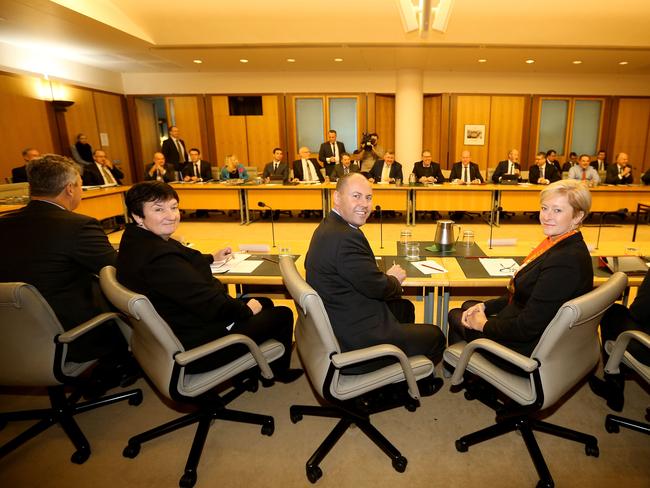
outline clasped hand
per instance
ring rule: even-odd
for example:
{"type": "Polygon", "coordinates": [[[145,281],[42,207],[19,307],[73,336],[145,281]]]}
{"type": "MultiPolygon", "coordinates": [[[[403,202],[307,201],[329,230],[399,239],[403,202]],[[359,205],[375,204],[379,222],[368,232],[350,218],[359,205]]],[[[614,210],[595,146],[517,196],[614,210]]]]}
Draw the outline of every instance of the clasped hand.
{"type": "Polygon", "coordinates": [[[466,310],[462,314],[461,321],[462,325],[470,329],[482,331],[487,320],[485,313],[485,304],[481,302],[481,303],[476,304],[466,310]]]}

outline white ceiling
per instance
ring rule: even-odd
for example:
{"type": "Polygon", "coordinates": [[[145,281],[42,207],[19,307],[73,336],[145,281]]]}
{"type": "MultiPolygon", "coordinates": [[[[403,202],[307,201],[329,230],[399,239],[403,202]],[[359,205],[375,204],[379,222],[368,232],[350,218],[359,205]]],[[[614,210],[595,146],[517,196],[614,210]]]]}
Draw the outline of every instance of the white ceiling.
{"type": "Polygon", "coordinates": [[[0,42],[29,48],[111,71],[125,73],[151,72],[342,71],[386,70],[413,68],[433,71],[486,72],[533,72],[541,74],[650,74],[650,0],[548,0],[540,1],[510,0],[455,0],[447,33],[432,32],[424,40],[415,33],[404,34],[396,0],[198,0],[163,2],[158,0],[0,0],[0,42]],[[203,64],[193,64],[194,58],[203,60],[203,64]],[[525,59],[535,59],[535,64],[526,64],[525,59]]]}

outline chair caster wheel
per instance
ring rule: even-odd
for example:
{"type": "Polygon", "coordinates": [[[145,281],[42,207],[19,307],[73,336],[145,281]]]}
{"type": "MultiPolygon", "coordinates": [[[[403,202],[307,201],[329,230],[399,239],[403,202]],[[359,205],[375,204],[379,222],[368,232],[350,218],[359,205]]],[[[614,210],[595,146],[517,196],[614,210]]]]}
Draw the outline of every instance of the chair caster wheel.
{"type": "Polygon", "coordinates": [[[308,480],[312,483],[316,483],[322,476],[322,470],[317,466],[309,466],[306,468],[306,472],[308,480]]]}
{"type": "Polygon", "coordinates": [[[141,404],[143,400],[143,395],[141,390],[138,390],[137,394],[129,398],[128,403],[128,404],[133,406],[137,406],[141,404]]]}
{"type": "Polygon", "coordinates": [[[404,456],[400,456],[392,460],[392,465],[395,470],[400,473],[403,473],[406,469],[408,461],[407,460],[404,456]]]}
{"type": "Polygon", "coordinates": [[[82,464],[89,458],[90,454],[90,449],[88,448],[84,448],[86,449],[82,449],[75,451],[71,457],[71,462],[75,464],[82,464]]]}
{"type": "Polygon", "coordinates": [[[295,424],[303,419],[303,415],[301,413],[297,413],[290,409],[290,418],[291,422],[295,424]]]}
{"type": "Polygon", "coordinates": [[[256,380],[250,379],[252,380],[247,380],[244,385],[245,390],[249,392],[255,392],[258,390],[259,384],[257,380],[255,379],[256,380]]]}
{"type": "Polygon", "coordinates": [[[539,480],[536,486],[538,488],[554,488],[554,484],[553,480],[539,480]]]}
{"type": "Polygon", "coordinates": [[[274,385],[274,383],[275,383],[273,379],[267,379],[262,377],[260,380],[264,388],[268,388],[274,385]]]}
{"type": "Polygon", "coordinates": [[[273,419],[270,419],[263,424],[261,430],[262,435],[270,436],[273,435],[274,431],[274,424],[273,419]]]}
{"type": "Polygon", "coordinates": [[[619,425],[614,422],[607,415],[605,423],[605,428],[608,433],[617,433],[621,430],[620,429],[619,425]]]}
{"type": "Polygon", "coordinates": [[[130,458],[134,458],[139,454],[140,450],[140,444],[128,444],[124,449],[122,453],[123,457],[130,458]]]}
{"type": "Polygon", "coordinates": [[[467,452],[468,450],[468,446],[466,442],[460,439],[455,441],[455,446],[457,451],[460,452],[467,452]]]}
{"type": "Polygon", "coordinates": [[[414,403],[409,403],[405,404],[405,409],[410,412],[415,412],[417,409],[417,405],[414,403]]]}
{"type": "Polygon", "coordinates": [[[179,486],[182,488],[191,488],[195,485],[197,480],[197,476],[195,472],[185,472],[183,476],[180,478],[179,482],[179,486]]]}
{"type": "Polygon", "coordinates": [[[597,445],[595,444],[589,444],[585,445],[585,454],[588,456],[597,457],[595,458],[599,457],[599,449],[597,445]]]}
{"type": "Polygon", "coordinates": [[[464,398],[469,401],[471,401],[475,399],[475,395],[468,391],[465,391],[464,394],[464,398]]]}

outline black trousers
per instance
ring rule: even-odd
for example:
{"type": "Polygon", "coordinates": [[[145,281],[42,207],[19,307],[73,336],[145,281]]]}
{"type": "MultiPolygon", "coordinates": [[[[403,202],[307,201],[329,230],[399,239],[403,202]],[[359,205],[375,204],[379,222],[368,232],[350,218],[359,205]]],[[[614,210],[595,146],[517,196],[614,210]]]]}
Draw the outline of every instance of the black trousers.
{"type": "MultiPolygon", "coordinates": [[[[628,308],[619,304],[614,304],[605,313],[601,321],[601,335],[603,347],[607,340],[616,340],[619,334],[627,330],[640,330],[650,335],[650,325],[643,325],[636,322],[631,316],[628,308]]],[[[629,345],[627,350],[638,360],[644,364],[650,366],[650,350],[636,341],[632,340],[629,345]]],[[[608,358],[603,348],[603,356],[605,363],[608,358]]]]}

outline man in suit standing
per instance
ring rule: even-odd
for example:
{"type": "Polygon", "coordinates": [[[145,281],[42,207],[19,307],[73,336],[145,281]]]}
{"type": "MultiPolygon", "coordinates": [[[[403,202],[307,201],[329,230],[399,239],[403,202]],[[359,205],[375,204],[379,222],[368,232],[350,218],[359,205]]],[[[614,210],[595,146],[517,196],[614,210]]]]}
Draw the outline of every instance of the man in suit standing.
{"type": "Polygon", "coordinates": [[[334,169],[335,165],[340,162],[341,155],[346,152],[344,144],[336,140],[337,138],[337,131],[330,129],[327,135],[328,141],[321,144],[319,151],[318,159],[322,164],[325,169],[325,174],[330,175],[334,169]]]}
{"type": "MultiPolygon", "coordinates": [[[[66,331],[99,314],[110,310],[100,291],[96,277],[103,266],[116,264],[116,253],[96,219],[72,212],[80,204],[82,193],[82,181],[77,164],[63,156],[50,154],[29,163],[31,201],[27,206],[0,217],[0,234],[6,237],[0,240],[0,282],[26,282],[36,287],[54,311],[66,331]]],[[[127,344],[115,323],[106,323],[69,344],[68,358],[76,362],[83,362],[103,357],[107,360],[124,361],[128,356],[127,344]]]]}
{"type": "MultiPolygon", "coordinates": [[[[351,174],[338,180],[333,197],[333,209],[313,234],[305,262],[306,280],[321,297],[335,333],[343,352],[385,343],[393,344],[401,349],[408,355],[424,354],[434,362],[438,362],[445,347],[445,339],[439,328],[432,325],[414,325],[414,305],[409,301],[401,298],[402,284],[407,274],[401,266],[394,264],[385,273],[379,270],[371,247],[360,228],[366,221],[372,208],[372,187],[362,174],[351,174]]],[[[354,372],[371,371],[386,364],[381,360],[356,368],[354,372]]]]}
{"type": "Polygon", "coordinates": [[[590,165],[597,171],[601,172],[605,172],[610,165],[606,162],[606,151],[600,150],[595,161],[591,161],[590,165]]]}
{"type": "Polygon", "coordinates": [[[173,166],[166,163],[165,156],[160,152],[155,152],[153,158],[153,162],[146,166],[145,171],[145,180],[157,180],[169,183],[177,180],[173,166]]]}
{"type": "Polygon", "coordinates": [[[121,185],[121,179],[125,177],[122,171],[115,167],[112,161],[108,158],[103,150],[97,150],[93,151],[93,156],[94,164],[84,165],[82,180],[84,186],[115,185],[121,185]]]}
{"type": "Polygon", "coordinates": [[[470,152],[466,150],[461,152],[461,161],[454,163],[450,173],[450,182],[458,184],[480,184],[484,183],[484,180],[479,169],[478,164],[471,162],[471,157],[470,152]]]}
{"type": "Polygon", "coordinates": [[[395,161],[394,151],[386,151],[384,154],[384,159],[376,162],[369,173],[369,181],[372,183],[395,183],[398,178],[401,182],[403,179],[403,173],[401,164],[395,161]]]}
{"type": "Polygon", "coordinates": [[[17,167],[12,169],[12,183],[16,183],[27,182],[28,178],[26,170],[27,165],[32,159],[36,159],[40,157],[40,153],[37,149],[33,148],[27,148],[22,151],[22,155],[24,162],[23,166],[17,167]]]}
{"type": "Polygon", "coordinates": [[[442,174],[439,163],[435,162],[432,162],[432,156],[430,150],[424,150],[422,153],[422,160],[414,163],[413,172],[415,175],[418,182],[423,184],[428,183],[442,183],[446,181],[442,174]]]}
{"type": "Polygon", "coordinates": [[[164,156],[167,163],[173,167],[174,171],[182,173],[183,170],[188,160],[188,155],[184,141],[179,136],[180,132],[177,126],[171,126],[169,129],[169,137],[163,141],[161,151],[164,156]]]}
{"type": "Polygon", "coordinates": [[[540,184],[547,185],[558,180],[562,179],[555,166],[547,163],[545,153],[543,152],[537,152],[535,163],[530,169],[529,174],[529,182],[535,184],[540,184]]]}
{"type": "Polygon", "coordinates": [[[344,152],[340,155],[340,162],[336,164],[329,178],[334,182],[346,175],[351,173],[360,172],[360,167],[356,162],[352,162],[349,154],[344,152]]]}
{"type": "Polygon", "coordinates": [[[263,177],[267,184],[271,179],[281,178],[284,183],[289,180],[289,169],[288,164],[283,162],[283,150],[277,147],[273,149],[273,160],[265,165],[263,172],[263,177]]]}
{"type": "Polygon", "coordinates": [[[496,184],[501,183],[504,175],[516,175],[518,181],[520,178],[519,150],[515,149],[511,149],[508,154],[508,159],[499,162],[492,176],[492,181],[496,184]]]}
{"type": "Polygon", "coordinates": [[[315,158],[311,158],[311,152],[309,148],[302,146],[299,150],[300,159],[293,161],[293,173],[294,175],[293,182],[313,182],[320,183],[324,182],[324,177],[320,170],[320,166],[315,158]]]}
{"type": "Polygon", "coordinates": [[[625,153],[619,153],[616,157],[616,164],[607,166],[605,183],[614,185],[621,184],[629,184],[633,183],[632,168],[628,163],[628,155],[625,153]]]}
{"type": "Polygon", "coordinates": [[[185,167],[183,171],[183,181],[189,181],[193,182],[200,181],[208,181],[213,179],[212,174],[212,170],[210,162],[200,159],[200,150],[197,148],[191,148],[189,151],[190,162],[185,167]]]}

